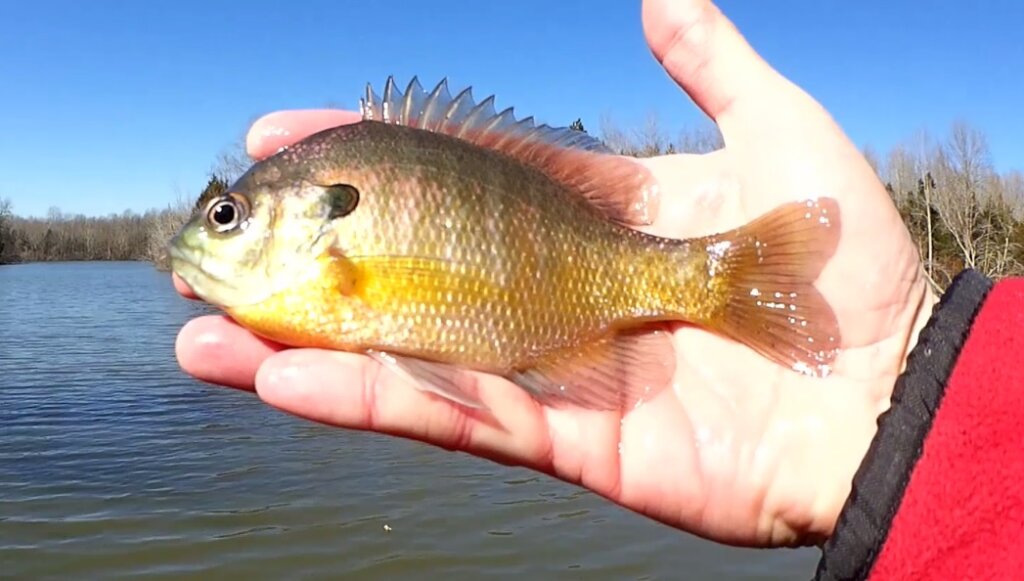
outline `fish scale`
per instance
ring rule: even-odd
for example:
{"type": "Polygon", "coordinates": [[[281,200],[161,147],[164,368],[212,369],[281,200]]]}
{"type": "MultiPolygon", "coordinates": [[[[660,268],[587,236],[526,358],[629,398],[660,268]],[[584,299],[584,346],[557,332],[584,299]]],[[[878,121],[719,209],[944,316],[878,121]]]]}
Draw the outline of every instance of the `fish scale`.
{"type": "MultiPolygon", "coordinates": [[[[327,150],[348,161],[344,174],[329,177],[356,184],[366,194],[365,201],[348,219],[335,225],[345,253],[352,256],[404,255],[444,260],[460,266],[503,291],[497,300],[478,288],[464,288],[453,302],[440,289],[395,288],[382,299],[382,307],[391,314],[378,329],[368,323],[348,338],[358,344],[361,335],[379,341],[375,335],[394,337],[396,342],[436,357],[447,357],[454,341],[487,367],[505,368],[536,353],[568,347],[602,334],[609,324],[649,300],[624,291],[643,286],[639,275],[609,276],[618,264],[634,261],[644,235],[603,220],[572,220],[581,207],[542,175],[514,173],[514,165],[504,176],[484,181],[465,180],[453,186],[448,178],[466,166],[508,164],[487,150],[460,151],[461,155],[438,155],[436,147],[419,148],[409,140],[402,145],[405,162],[400,171],[387,163],[395,144],[376,134],[393,129],[377,123],[336,134],[337,144],[327,150]],[[439,321],[428,319],[433,316],[462,322],[453,338],[441,342],[439,321]],[[575,268],[567,268],[563,256],[574,255],[575,268]],[[513,309],[515,304],[530,305],[529,309],[513,309]],[[411,178],[417,187],[406,187],[411,178]]],[[[293,151],[296,156],[306,155],[300,143],[293,151]]]]}

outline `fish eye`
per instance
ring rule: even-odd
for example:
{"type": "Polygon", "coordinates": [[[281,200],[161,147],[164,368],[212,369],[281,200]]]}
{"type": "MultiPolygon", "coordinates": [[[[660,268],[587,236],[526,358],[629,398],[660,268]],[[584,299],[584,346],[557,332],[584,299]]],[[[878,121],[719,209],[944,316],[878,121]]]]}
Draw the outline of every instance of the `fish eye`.
{"type": "Polygon", "coordinates": [[[210,205],[207,212],[207,222],[218,232],[226,232],[235,229],[248,218],[249,208],[247,200],[239,194],[231,193],[215,199],[210,205]]]}

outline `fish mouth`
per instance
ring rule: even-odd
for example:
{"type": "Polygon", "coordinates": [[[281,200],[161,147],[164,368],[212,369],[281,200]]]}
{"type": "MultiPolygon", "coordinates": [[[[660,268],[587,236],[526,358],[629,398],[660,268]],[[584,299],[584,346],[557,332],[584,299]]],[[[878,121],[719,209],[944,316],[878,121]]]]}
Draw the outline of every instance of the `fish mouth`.
{"type": "Polygon", "coordinates": [[[246,279],[233,276],[225,277],[223,273],[212,272],[216,268],[209,268],[216,265],[204,264],[204,252],[180,240],[176,240],[168,248],[172,272],[178,275],[201,300],[223,309],[248,307],[262,302],[274,294],[264,286],[257,284],[248,284],[246,279]]]}
{"type": "Polygon", "coordinates": [[[193,254],[183,250],[176,244],[171,244],[168,249],[171,271],[178,276],[188,284],[192,291],[205,300],[203,289],[204,285],[202,280],[208,276],[203,272],[193,254]]]}
{"type": "Polygon", "coordinates": [[[176,273],[179,266],[194,267],[198,267],[198,264],[192,259],[192,253],[182,250],[176,242],[168,246],[170,247],[168,251],[171,261],[172,268],[176,273]]]}
{"type": "Polygon", "coordinates": [[[184,280],[195,294],[204,301],[217,303],[214,295],[218,294],[210,287],[232,287],[227,282],[202,267],[201,253],[196,249],[187,246],[183,249],[181,241],[176,241],[169,246],[168,252],[172,271],[184,280]]]}

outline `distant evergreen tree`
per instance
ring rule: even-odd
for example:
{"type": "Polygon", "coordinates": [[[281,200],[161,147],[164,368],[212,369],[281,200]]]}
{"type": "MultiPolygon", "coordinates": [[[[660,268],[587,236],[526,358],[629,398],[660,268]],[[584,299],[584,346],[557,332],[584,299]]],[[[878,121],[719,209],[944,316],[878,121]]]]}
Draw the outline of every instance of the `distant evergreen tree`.
{"type": "Polygon", "coordinates": [[[55,236],[52,228],[47,228],[40,249],[42,260],[51,260],[55,250],[55,236]]]}
{"type": "Polygon", "coordinates": [[[586,133],[584,126],[580,118],[578,118],[568,127],[572,130],[581,132],[586,133]]]}

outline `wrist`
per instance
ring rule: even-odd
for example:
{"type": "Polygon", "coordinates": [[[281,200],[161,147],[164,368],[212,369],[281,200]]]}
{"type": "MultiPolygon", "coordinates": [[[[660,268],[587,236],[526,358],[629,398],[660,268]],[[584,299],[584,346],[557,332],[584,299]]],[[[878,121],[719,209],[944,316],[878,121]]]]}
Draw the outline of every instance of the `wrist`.
{"type": "MultiPolygon", "coordinates": [[[[826,487],[818,500],[818,510],[813,512],[819,516],[807,530],[806,541],[815,544],[824,543],[834,532],[841,513],[848,502],[852,482],[878,432],[880,417],[890,409],[892,396],[899,377],[907,369],[907,361],[917,344],[922,332],[930,321],[939,298],[930,284],[921,279],[912,291],[915,300],[909,302],[901,323],[899,332],[889,340],[896,346],[890,351],[892,358],[888,368],[872,381],[856,382],[849,388],[861,393],[867,392],[871,394],[863,404],[863,408],[849,408],[846,415],[836,421],[847,421],[847,425],[833,426],[836,437],[827,444],[832,462],[822,470],[823,481],[835,483],[833,487],[826,487]]],[[[861,398],[855,398],[859,406],[861,398]]]]}
{"type": "Polygon", "coordinates": [[[865,578],[884,542],[941,403],[949,380],[976,317],[992,286],[992,282],[975,271],[966,271],[956,278],[939,300],[925,298],[909,334],[905,358],[891,395],[889,409],[879,415],[876,432],[853,479],[850,493],[841,511],[833,534],[824,545],[824,554],[818,570],[818,578],[865,578]]]}
{"type": "MultiPolygon", "coordinates": [[[[905,345],[897,373],[897,378],[906,371],[909,359],[917,345],[923,331],[936,313],[936,307],[940,301],[940,297],[929,282],[925,282],[925,291],[916,312],[909,332],[907,336],[905,345]]],[[[892,392],[895,388],[895,382],[889,388],[889,395],[886,399],[886,409],[888,409],[892,392]]]]}

